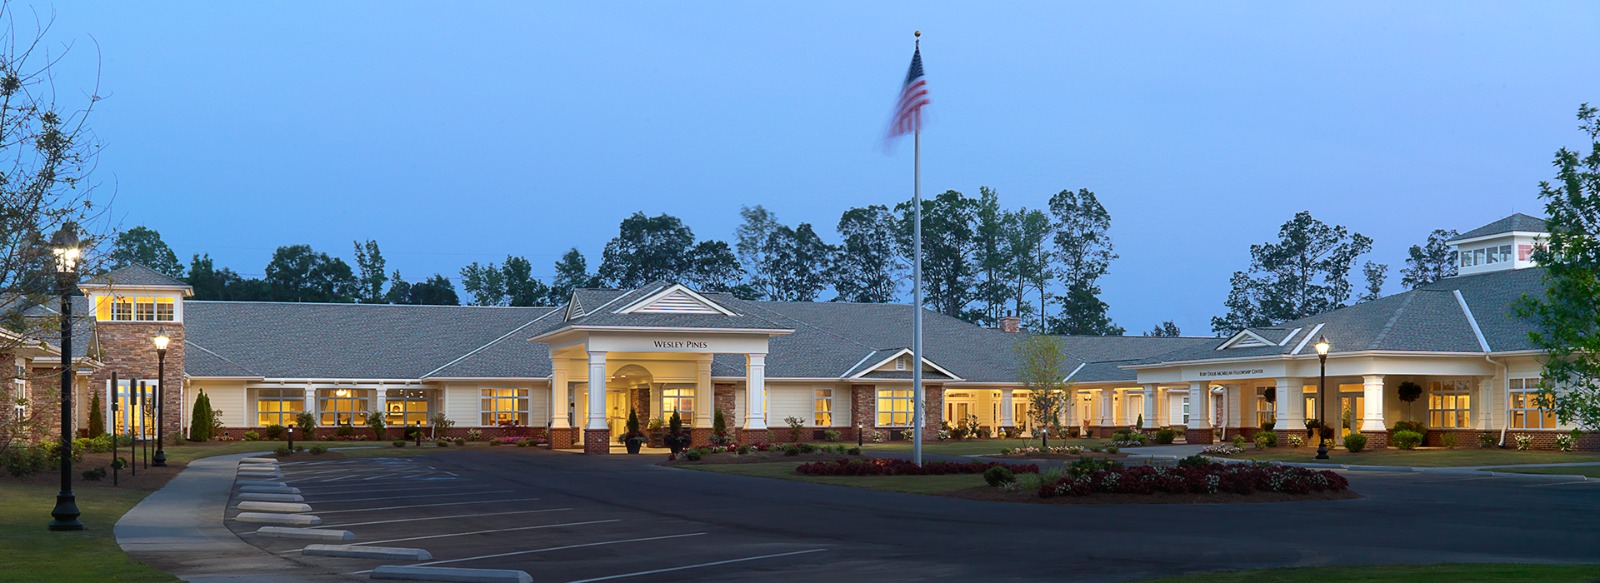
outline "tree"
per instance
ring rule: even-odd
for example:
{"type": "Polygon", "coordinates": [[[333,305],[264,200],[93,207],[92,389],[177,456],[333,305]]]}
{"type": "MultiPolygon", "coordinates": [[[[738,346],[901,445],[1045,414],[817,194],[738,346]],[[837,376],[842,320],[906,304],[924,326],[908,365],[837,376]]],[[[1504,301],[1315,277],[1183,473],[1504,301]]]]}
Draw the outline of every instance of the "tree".
{"type": "Polygon", "coordinates": [[[410,297],[412,284],[404,280],[399,271],[395,270],[390,278],[392,283],[385,297],[386,302],[392,304],[408,304],[410,297]]]}
{"type": "Polygon", "coordinates": [[[1010,256],[1006,274],[1013,282],[1009,289],[1014,295],[1012,299],[1012,312],[1023,321],[1023,326],[1036,330],[1046,329],[1049,284],[1054,278],[1052,267],[1054,257],[1049,244],[1053,227],[1048,216],[1042,211],[1023,208],[1013,212],[1008,212],[1006,218],[1006,251],[1010,256]],[[1032,291],[1037,291],[1038,302],[1036,310],[1026,297],[1032,291]]]}
{"type": "Polygon", "coordinates": [[[1169,320],[1155,326],[1153,330],[1144,333],[1143,335],[1147,337],[1180,337],[1181,333],[1179,328],[1174,322],[1169,320]]]}
{"type": "Polygon", "coordinates": [[[1363,272],[1366,284],[1364,294],[1359,298],[1358,302],[1365,302],[1377,299],[1382,296],[1382,288],[1387,276],[1388,265],[1368,260],[1363,264],[1363,272]]]}
{"type": "Polygon", "coordinates": [[[771,232],[762,250],[764,259],[760,269],[767,284],[767,298],[778,301],[814,301],[830,279],[827,270],[833,251],[833,247],[823,242],[809,223],[801,223],[795,228],[780,226],[771,232]]]}
{"type": "Polygon", "coordinates": [[[742,222],[735,232],[735,246],[740,264],[747,283],[758,299],[771,298],[771,283],[763,269],[767,261],[767,245],[770,238],[780,225],[775,214],[760,205],[752,207],[741,207],[740,214],[742,222]]]}
{"type": "Polygon", "coordinates": [[[658,280],[681,282],[685,280],[691,266],[690,251],[694,244],[694,234],[679,218],[664,214],[649,218],[641,212],[637,212],[621,222],[618,235],[606,244],[598,276],[608,285],[620,288],[636,288],[658,280]]]}
{"type": "Polygon", "coordinates": [[[386,263],[375,240],[368,240],[363,244],[358,242],[354,243],[355,251],[355,258],[359,272],[357,279],[357,300],[361,303],[385,303],[384,287],[387,281],[386,268],[386,263]]]}
{"type": "Polygon", "coordinates": [[[1099,279],[1108,271],[1110,261],[1116,258],[1109,235],[1110,215],[1091,191],[1084,189],[1074,192],[1069,189],[1062,191],[1049,200],[1050,211],[1056,221],[1054,236],[1055,254],[1059,266],[1058,274],[1067,291],[1059,299],[1062,309],[1061,313],[1050,321],[1050,331],[1060,334],[1091,335],[1121,335],[1125,329],[1113,324],[1108,314],[1108,306],[1100,297],[1099,279]]]}
{"type": "Polygon", "coordinates": [[[1414,289],[1441,279],[1458,275],[1458,251],[1447,243],[1459,235],[1456,230],[1435,229],[1428,237],[1424,246],[1413,245],[1409,248],[1406,267],[1402,269],[1402,284],[1408,289],[1414,289]]]}
{"type": "Polygon", "coordinates": [[[213,412],[210,405],[209,398],[201,389],[193,404],[190,420],[190,428],[189,441],[204,442],[211,440],[211,431],[214,425],[212,418],[213,412]]]}
{"type": "Polygon", "coordinates": [[[899,280],[904,276],[904,266],[895,255],[895,217],[885,205],[873,205],[866,207],[852,208],[843,213],[836,228],[842,239],[842,244],[834,254],[831,268],[837,301],[872,303],[887,303],[896,300],[899,280]]]}
{"type": "Polygon", "coordinates": [[[531,262],[524,257],[508,255],[501,269],[507,300],[510,306],[524,307],[544,305],[550,302],[550,288],[532,276],[531,262]]]}
{"type": "Polygon", "coordinates": [[[564,303],[570,297],[572,289],[591,287],[596,285],[595,278],[588,273],[584,256],[575,248],[570,248],[555,265],[555,274],[549,294],[553,303],[564,303]]]}
{"type": "Polygon", "coordinates": [[[507,304],[506,282],[503,271],[492,262],[485,266],[480,266],[476,261],[460,269],[463,285],[463,290],[471,295],[471,305],[484,306],[492,306],[503,305],[507,304]]]}
{"type": "Polygon", "coordinates": [[[1579,128],[1589,136],[1590,152],[1585,154],[1562,147],[1554,158],[1556,180],[1540,182],[1540,196],[1546,206],[1548,238],[1534,249],[1533,259],[1544,267],[1545,293],[1541,296],[1524,296],[1517,305],[1517,313],[1536,325],[1529,337],[1535,346],[1547,352],[1542,373],[1541,399],[1552,405],[1559,421],[1592,431],[1600,427],[1600,304],[1594,300],[1600,297],[1600,114],[1586,103],[1578,107],[1579,128]]]}
{"type": "Polygon", "coordinates": [[[356,298],[358,283],[350,267],[341,259],[331,257],[324,253],[316,252],[308,245],[292,245],[278,248],[266,269],[265,281],[274,301],[297,302],[353,302],[356,298]]]}
{"type": "Polygon", "coordinates": [[[1008,221],[1011,217],[1001,208],[996,191],[987,187],[980,187],[980,194],[975,208],[974,247],[974,267],[977,274],[981,276],[974,289],[974,299],[977,306],[964,318],[982,326],[993,326],[1007,312],[1006,305],[1012,299],[1014,282],[1007,274],[1016,257],[1008,248],[1008,221]]]}
{"type": "Polygon", "coordinates": [[[742,299],[757,299],[757,293],[751,285],[743,280],[745,273],[740,266],[737,256],[726,242],[709,240],[697,243],[691,250],[689,256],[690,269],[685,281],[691,286],[701,291],[730,293],[742,299]]]}
{"type": "Polygon", "coordinates": [[[113,269],[125,267],[131,264],[139,264],[175,278],[182,279],[184,275],[184,268],[173,251],[161,238],[158,232],[143,226],[137,226],[118,235],[113,245],[109,258],[113,269]]]}
{"type": "Polygon", "coordinates": [[[1065,344],[1058,336],[1035,335],[1018,342],[1013,349],[1017,369],[1017,377],[1023,388],[1029,391],[1030,421],[1036,435],[1059,432],[1062,418],[1071,405],[1070,392],[1066,390],[1064,379],[1069,371],[1065,369],[1065,344]]]}
{"type": "MultiPolygon", "coordinates": [[[[972,258],[976,242],[973,228],[978,202],[953,189],[933,198],[922,200],[922,276],[926,305],[947,316],[960,317],[973,296],[974,275],[972,258]]],[[[897,245],[903,258],[910,264],[914,259],[914,208],[912,200],[896,205],[896,210],[901,216],[897,230],[897,245]]]]}
{"type": "Polygon", "coordinates": [[[391,296],[396,289],[404,289],[403,295],[395,296],[393,303],[413,305],[460,305],[459,299],[452,283],[449,279],[437,273],[427,280],[414,284],[408,284],[402,287],[397,271],[395,279],[395,284],[391,289],[391,296]]]}
{"type": "Polygon", "coordinates": [[[1341,226],[1331,226],[1314,219],[1309,212],[1301,211],[1279,228],[1280,241],[1251,245],[1252,263],[1249,272],[1236,272],[1230,281],[1231,289],[1225,304],[1227,315],[1212,318],[1213,330],[1220,335],[1230,335],[1248,327],[1269,325],[1319,314],[1344,306],[1350,297],[1352,288],[1349,275],[1358,257],[1371,250],[1372,239],[1341,226]]]}
{"type": "Polygon", "coordinates": [[[98,437],[106,433],[104,413],[100,395],[100,391],[91,391],[91,399],[89,405],[87,430],[89,438],[98,437]]]}

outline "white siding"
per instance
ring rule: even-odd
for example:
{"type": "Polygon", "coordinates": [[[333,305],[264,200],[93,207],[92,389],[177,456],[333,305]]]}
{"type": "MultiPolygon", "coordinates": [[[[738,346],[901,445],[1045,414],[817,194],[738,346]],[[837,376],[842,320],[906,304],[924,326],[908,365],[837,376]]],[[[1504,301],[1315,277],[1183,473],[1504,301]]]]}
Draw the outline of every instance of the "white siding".
{"type": "Polygon", "coordinates": [[[814,387],[810,385],[796,386],[779,386],[767,385],[767,415],[769,426],[774,424],[787,427],[785,419],[792,416],[802,420],[803,425],[810,427],[815,425],[814,394],[814,387]]]}
{"type": "Polygon", "coordinates": [[[530,427],[543,427],[549,425],[550,415],[550,389],[548,384],[529,386],[530,427]]]}
{"type": "Polygon", "coordinates": [[[451,384],[445,386],[445,414],[460,427],[476,427],[481,426],[481,394],[479,386],[463,384],[451,384]]]}
{"type": "MultiPolygon", "coordinates": [[[[225,427],[238,428],[254,426],[254,421],[247,421],[248,417],[254,409],[254,404],[247,401],[245,386],[241,383],[224,385],[202,386],[211,403],[212,409],[220,412],[220,416],[225,427]]],[[[192,400],[189,407],[192,411],[192,400]]],[[[197,396],[199,391],[193,391],[197,396]]]]}

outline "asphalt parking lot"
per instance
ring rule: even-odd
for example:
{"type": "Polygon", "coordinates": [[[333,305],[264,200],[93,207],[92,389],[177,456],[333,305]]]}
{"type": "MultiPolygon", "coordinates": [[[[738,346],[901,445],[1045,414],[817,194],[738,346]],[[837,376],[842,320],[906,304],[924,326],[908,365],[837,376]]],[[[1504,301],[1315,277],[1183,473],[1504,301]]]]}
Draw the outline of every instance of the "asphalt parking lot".
{"type": "Polygon", "coordinates": [[[246,542],[306,565],[360,579],[380,564],[524,570],[538,581],[668,580],[739,581],[773,577],[795,580],[838,578],[907,581],[981,577],[1011,580],[1121,581],[1207,570],[1330,564],[1448,562],[1600,562],[1600,482],[1473,475],[1347,472],[1361,499],[1267,504],[1097,505],[1002,504],[893,493],[659,467],[643,456],[593,456],[520,449],[447,452],[411,458],[284,461],[283,480],[300,491],[323,522],[318,528],[353,531],[356,545],[424,548],[433,556],[420,562],[301,556],[305,542],[255,536],[255,524],[229,523],[246,542]]]}

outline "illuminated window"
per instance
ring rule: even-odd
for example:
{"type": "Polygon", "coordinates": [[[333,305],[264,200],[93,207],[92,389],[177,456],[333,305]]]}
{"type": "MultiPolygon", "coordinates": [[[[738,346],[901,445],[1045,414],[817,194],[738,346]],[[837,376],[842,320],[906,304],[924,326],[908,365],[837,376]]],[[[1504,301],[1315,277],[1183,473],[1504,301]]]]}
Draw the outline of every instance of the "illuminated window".
{"type": "Polygon", "coordinates": [[[1264,394],[1258,394],[1256,400],[1256,414],[1258,427],[1270,422],[1275,422],[1276,416],[1276,402],[1268,402],[1264,394]]]}
{"type": "Polygon", "coordinates": [[[1471,396],[1467,381],[1459,380],[1457,381],[1430,381],[1430,392],[1428,396],[1428,425],[1432,428],[1470,428],[1471,396]]]}
{"type": "Polygon", "coordinates": [[[386,391],[385,408],[385,422],[387,426],[417,426],[426,425],[429,420],[429,400],[425,391],[416,389],[395,389],[386,391]]]}
{"type": "Polygon", "coordinates": [[[913,414],[914,392],[910,389],[879,389],[877,393],[877,427],[910,427],[913,414]]]}
{"type": "Polygon", "coordinates": [[[157,298],[147,297],[133,298],[119,297],[113,298],[101,297],[96,300],[96,316],[98,320],[121,321],[175,321],[175,300],[171,298],[157,298]]]}
{"type": "Polygon", "coordinates": [[[264,426],[277,425],[286,427],[297,422],[298,415],[304,411],[304,389],[258,389],[256,408],[258,417],[257,426],[264,426]]]}
{"type": "Polygon", "coordinates": [[[815,410],[814,414],[815,426],[822,427],[830,427],[833,423],[833,389],[816,389],[814,393],[815,410]]]}
{"type": "Polygon", "coordinates": [[[523,425],[527,425],[529,418],[529,391],[525,389],[482,389],[482,409],[481,424],[485,426],[492,426],[507,422],[523,425]]]}
{"type": "Polygon", "coordinates": [[[1556,417],[1551,405],[1540,393],[1542,380],[1538,377],[1510,379],[1509,405],[1511,417],[1510,427],[1518,429],[1553,429],[1557,427],[1556,417]]]}
{"type": "Polygon", "coordinates": [[[681,420],[685,425],[689,425],[694,417],[695,405],[694,401],[695,393],[694,388],[662,388],[661,413],[663,418],[670,418],[671,412],[678,412],[681,420]]]}
{"type": "Polygon", "coordinates": [[[366,415],[370,410],[371,390],[345,389],[324,389],[318,391],[319,407],[319,426],[329,427],[348,424],[355,426],[366,426],[366,415]]]}

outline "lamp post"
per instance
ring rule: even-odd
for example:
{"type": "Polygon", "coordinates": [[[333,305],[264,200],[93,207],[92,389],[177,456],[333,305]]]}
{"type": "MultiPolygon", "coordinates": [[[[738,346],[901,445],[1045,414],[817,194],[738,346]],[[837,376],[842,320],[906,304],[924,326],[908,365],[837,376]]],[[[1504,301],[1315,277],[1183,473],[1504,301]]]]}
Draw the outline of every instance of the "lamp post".
{"type": "Polygon", "coordinates": [[[1315,459],[1322,460],[1329,459],[1328,453],[1327,436],[1329,429],[1325,419],[1328,414],[1325,394],[1326,384],[1326,367],[1327,355],[1331,346],[1324,334],[1318,340],[1315,345],[1319,360],[1320,367],[1318,397],[1318,405],[1321,410],[1318,414],[1318,427],[1319,445],[1315,459]]]}
{"type": "Polygon", "coordinates": [[[287,447],[291,452],[294,451],[294,431],[296,424],[295,422],[289,422],[287,429],[287,447]]]}
{"type": "Polygon", "coordinates": [[[153,464],[157,467],[166,467],[166,457],[164,453],[165,434],[164,429],[164,389],[165,385],[164,362],[170,339],[162,325],[158,329],[153,341],[158,358],[158,373],[156,403],[157,444],[153,464]]]}
{"type": "Polygon", "coordinates": [[[50,531],[75,531],[84,529],[72,490],[72,391],[73,387],[71,294],[77,284],[79,259],[81,251],[75,225],[68,222],[52,235],[49,245],[56,268],[58,291],[61,301],[61,366],[62,370],[60,404],[60,473],[61,488],[52,513],[53,520],[48,527],[50,531]]]}

